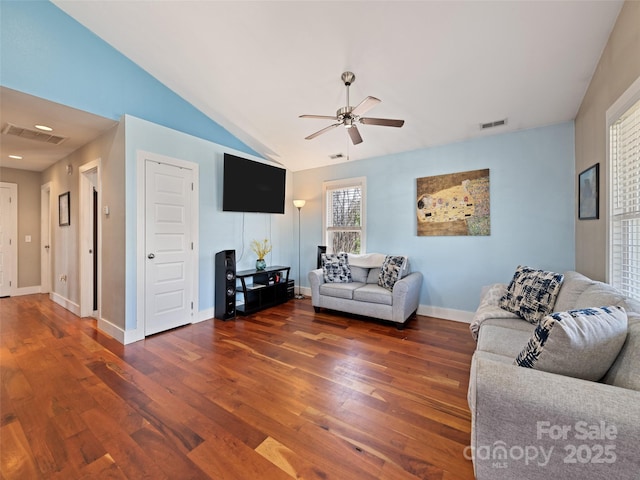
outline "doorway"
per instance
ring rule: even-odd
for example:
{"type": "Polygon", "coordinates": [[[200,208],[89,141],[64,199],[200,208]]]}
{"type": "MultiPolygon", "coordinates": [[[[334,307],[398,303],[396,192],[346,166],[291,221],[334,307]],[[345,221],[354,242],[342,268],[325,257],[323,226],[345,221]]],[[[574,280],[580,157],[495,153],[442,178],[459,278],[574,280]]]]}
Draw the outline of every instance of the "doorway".
{"type": "Polygon", "coordinates": [[[100,295],[101,247],[100,196],[100,172],[99,168],[100,158],[84,165],[79,168],[80,178],[80,191],[79,195],[80,215],[80,274],[81,278],[80,289],[80,317],[92,316],[98,319],[100,314],[100,295]]]}
{"type": "Polygon", "coordinates": [[[0,297],[11,296],[17,287],[17,264],[18,260],[17,251],[17,205],[18,201],[17,192],[17,184],[4,182],[0,182],[0,297]]]}
{"type": "Polygon", "coordinates": [[[50,293],[51,289],[51,217],[51,182],[41,185],[41,293],[50,293]]]}
{"type": "Polygon", "coordinates": [[[140,338],[196,321],[198,308],[198,220],[199,216],[198,183],[198,164],[147,152],[139,151],[137,160],[138,182],[138,193],[137,202],[139,217],[137,232],[138,239],[137,246],[137,304],[136,335],[140,338]]]}

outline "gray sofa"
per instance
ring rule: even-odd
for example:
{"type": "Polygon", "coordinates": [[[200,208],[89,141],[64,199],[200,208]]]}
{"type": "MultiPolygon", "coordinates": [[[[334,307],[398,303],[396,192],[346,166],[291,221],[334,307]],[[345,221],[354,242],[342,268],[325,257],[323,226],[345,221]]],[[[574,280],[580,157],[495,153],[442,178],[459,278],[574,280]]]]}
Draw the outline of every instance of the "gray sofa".
{"type": "Polygon", "coordinates": [[[554,308],[556,312],[593,307],[616,305],[625,308],[628,320],[626,340],[612,365],[600,381],[590,381],[514,365],[514,360],[529,341],[536,326],[498,307],[500,285],[485,290],[472,325],[472,333],[477,334],[477,347],[472,360],[468,397],[472,418],[471,445],[465,451],[466,458],[473,458],[476,478],[480,480],[519,479],[597,479],[640,480],[640,304],[622,295],[610,285],[594,281],[576,272],[566,272],[554,308]]]}
{"type": "Polygon", "coordinates": [[[378,278],[381,268],[382,261],[371,264],[369,260],[377,258],[369,256],[364,262],[356,256],[349,255],[350,267],[353,282],[346,283],[325,283],[322,269],[313,270],[308,275],[311,288],[312,304],[317,312],[322,308],[375,318],[396,323],[398,328],[402,328],[409,317],[416,313],[419,303],[420,292],[423,278],[421,272],[411,272],[405,275],[394,284],[392,292],[378,285],[378,278]]]}

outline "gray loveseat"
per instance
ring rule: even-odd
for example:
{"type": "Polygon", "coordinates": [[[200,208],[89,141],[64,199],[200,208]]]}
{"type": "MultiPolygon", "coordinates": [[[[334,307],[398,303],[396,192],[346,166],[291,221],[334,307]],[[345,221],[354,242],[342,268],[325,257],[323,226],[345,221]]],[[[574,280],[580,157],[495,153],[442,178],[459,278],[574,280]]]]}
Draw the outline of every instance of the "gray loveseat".
{"type": "Polygon", "coordinates": [[[554,308],[556,312],[593,307],[616,305],[625,308],[628,321],[626,339],[613,364],[600,381],[590,381],[514,365],[514,360],[529,341],[536,326],[498,307],[501,286],[495,285],[485,291],[471,328],[478,342],[472,361],[468,398],[472,416],[471,446],[464,452],[468,459],[473,457],[476,478],[480,480],[521,479],[573,479],[580,480],[597,479],[640,480],[640,305],[620,293],[610,285],[594,281],[576,272],[566,272],[554,308]]]}
{"type": "Polygon", "coordinates": [[[317,312],[323,308],[380,319],[397,323],[398,328],[402,328],[409,317],[416,313],[419,303],[420,292],[423,278],[421,272],[413,272],[407,273],[399,280],[395,282],[392,291],[378,285],[378,279],[385,256],[381,254],[354,255],[348,254],[352,281],[347,283],[325,283],[322,269],[313,270],[308,275],[311,288],[312,304],[317,312]]]}

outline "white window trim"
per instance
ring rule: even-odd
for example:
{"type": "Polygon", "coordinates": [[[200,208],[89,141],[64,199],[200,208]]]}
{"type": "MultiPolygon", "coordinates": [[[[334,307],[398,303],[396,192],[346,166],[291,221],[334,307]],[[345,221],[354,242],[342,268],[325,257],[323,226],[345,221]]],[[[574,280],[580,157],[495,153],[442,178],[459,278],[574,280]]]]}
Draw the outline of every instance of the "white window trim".
{"type": "MultiPolygon", "coordinates": [[[[361,213],[361,225],[360,229],[361,233],[361,253],[366,253],[366,205],[367,201],[366,192],[366,177],[356,177],[331,181],[327,181],[323,182],[322,206],[322,228],[323,244],[327,244],[327,191],[330,190],[355,186],[360,186],[362,192],[361,213]]],[[[340,229],[344,231],[348,229],[340,229]]]]}
{"type": "Polygon", "coordinates": [[[640,76],[631,85],[606,111],[606,138],[607,184],[608,188],[606,198],[605,218],[607,229],[606,256],[606,263],[607,267],[606,276],[606,281],[611,284],[613,266],[611,260],[611,246],[612,242],[611,213],[612,204],[611,197],[613,190],[612,162],[610,156],[611,152],[610,137],[610,128],[620,117],[640,99],[640,76]]]}

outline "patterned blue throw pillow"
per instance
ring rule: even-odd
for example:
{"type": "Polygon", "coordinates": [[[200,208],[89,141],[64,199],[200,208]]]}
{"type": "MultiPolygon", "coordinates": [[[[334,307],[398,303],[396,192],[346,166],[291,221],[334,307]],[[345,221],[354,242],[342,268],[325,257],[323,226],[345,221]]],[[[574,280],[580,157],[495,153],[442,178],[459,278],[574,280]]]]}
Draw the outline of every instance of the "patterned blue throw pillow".
{"type": "Polygon", "coordinates": [[[383,263],[378,280],[378,285],[392,291],[395,284],[402,276],[402,271],[405,265],[406,257],[402,256],[387,255],[383,263]]]}
{"type": "Polygon", "coordinates": [[[544,317],[536,328],[532,337],[514,361],[514,365],[587,380],[596,381],[603,377],[616,359],[626,339],[628,327],[627,315],[622,307],[610,306],[609,307],[591,308],[554,313],[544,317]]]}
{"type": "Polygon", "coordinates": [[[519,266],[516,271],[512,280],[509,285],[505,294],[500,300],[499,304],[500,308],[512,312],[531,323],[536,324],[546,315],[552,312],[561,286],[564,279],[564,275],[552,272],[534,269],[524,266],[519,266]]]}
{"type": "Polygon", "coordinates": [[[348,255],[344,251],[336,254],[322,254],[321,257],[324,281],[327,283],[352,283],[352,277],[348,261],[348,255]]]}

